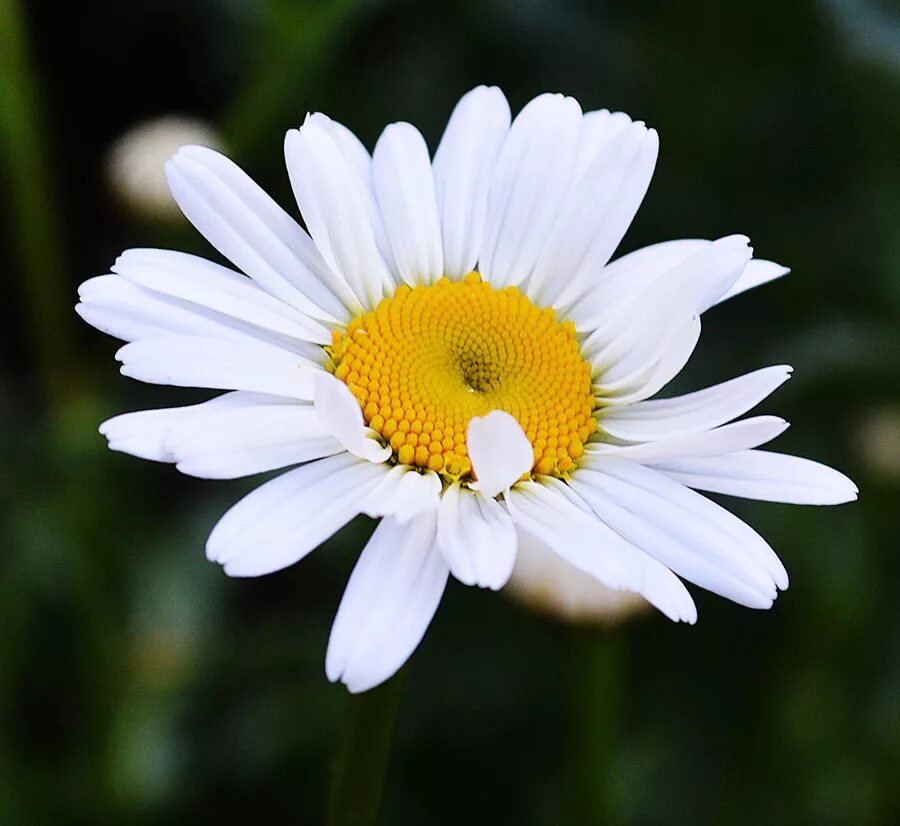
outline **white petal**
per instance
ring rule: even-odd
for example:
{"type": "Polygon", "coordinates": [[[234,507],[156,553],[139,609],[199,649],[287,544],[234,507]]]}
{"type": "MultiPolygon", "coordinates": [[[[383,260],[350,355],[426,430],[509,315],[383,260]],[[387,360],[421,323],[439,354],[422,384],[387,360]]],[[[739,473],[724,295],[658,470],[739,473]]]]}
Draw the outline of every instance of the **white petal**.
{"type": "Polygon", "coordinates": [[[567,314],[579,329],[589,330],[599,324],[611,306],[617,306],[643,292],[661,277],[696,253],[710,246],[711,241],[695,239],[683,239],[654,244],[629,253],[606,265],[597,276],[597,285],[569,308],[567,314]]]}
{"type": "Polygon", "coordinates": [[[457,483],[447,488],[442,497],[438,514],[437,537],[439,546],[454,576],[465,584],[498,590],[504,586],[511,575],[516,558],[517,540],[514,525],[506,510],[495,500],[461,486],[457,483]]]}
{"type": "Polygon", "coordinates": [[[443,275],[443,255],[440,225],[433,178],[427,145],[418,130],[408,123],[394,123],[385,129],[377,142],[373,157],[372,175],[376,194],[398,274],[408,285],[431,284],[443,275]]]}
{"type": "Polygon", "coordinates": [[[174,462],[175,458],[165,446],[165,437],[173,425],[183,417],[186,411],[198,406],[191,406],[191,408],[182,407],[147,410],[121,414],[107,420],[100,425],[99,432],[107,438],[110,449],[145,459],[162,462],[174,462]]]}
{"type": "Polygon", "coordinates": [[[606,109],[584,112],[581,124],[579,143],[574,179],[579,180],[586,173],[600,153],[609,145],[611,141],[632,123],[631,117],[622,112],[610,112],[606,109]]]}
{"type": "Polygon", "coordinates": [[[745,450],[720,456],[666,462],[658,464],[658,469],[685,485],[702,490],[759,500],[799,504],[830,505],[853,501],[857,498],[858,488],[847,476],[831,468],[804,458],[760,450],[745,450]]]}
{"type": "Polygon", "coordinates": [[[228,393],[200,404],[174,408],[141,411],[119,415],[103,423],[99,431],[107,437],[111,449],[152,460],[178,463],[178,469],[185,473],[208,478],[231,478],[271,470],[341,452],[343,448],[322,429],[312,406],[279,397],[240,392],[228,393]]]}
{"type": "Polygon", "coordinates": [[[656,393],[681,370],[693,351],[700,333],[699,314],[735,282],[752,253],[744,236],[729,236],[702,248],[642,292],[604,311],[595,330],[583,344],[583,353],[591,362],[601,395],[610,403],[623,404],[642,400],[656,393]]]}
{"type": "Polygon", "coordinates": [[[363,461],[346,452],[291,470],[257,488],[234,505],[218,522],[207,541],[207,558],[223,565],[227,574],[233,576],[256,576],[282,569],[300,560],[360,512],[360,502],[387,471],[386,467],[363,461]]]}
{"type": "Polygon", "coordinates": [[[467,449],[477,480],[469,486],[489,497],[493,497],[514,484],[531,469],[534,461],[534,453],[531,445],[518,422],[510,414],[495,409],[483,417],[473,417],[470,421],[467,432],[467,449]]]}
{"type": "Polygon", "coordinates": [[[686,458],[718,455],[748,448],[754,448],[771,441],[787,429],[788,423],[779,417],[769,416],[759,416],[718,427],[711,430],[679,435],[659,440],[624,446],[598,443],[587,446],[586,455],[600,457],[608,456],[644,463],[655,463],[686,458]]]}
{"type": "Polygon", "coordinates": [[[368,690],[389,678],[404,664],[421,640],[437,608],[447,582],[448,568],[435,544],[436,514],[432,511],[404,526],[389,516],[383,519],[363,551],[351,576],[340,604],[330,637],[326,657],[326,673],[330,681],[342,680],[353,693],[368,690]]]}
{"type": "MultiPolygon", "coordinates": [[[[326,130],[333,139],[342,156],[357,179],[378,250],[386,265],[393,271],[393,253],[387,237],[381,212],[375,195],[372,178],[372,158],[367,149],[353,132],[342,124],[319,112],[307,115],[307,122],[316,124],[326,130]]],[[[390,293],[396,285],[396,279],[391,279],[386,284],[390,293]]]]}
{"type": "Polygon", "coordinates": [[[401,523],[407,522],[418,514],[438,509],[442,484],[437,474],[429,470],[420,472],[418,468],[399,464],[392,467],[379,484],[366,498],[362,505],[362,511],[372,517],[391,515],[401,523]]]}
{"type": "Polygon", "coordinates": [[[638,122],[626,127],[602,150],[562,205],[552,232],[538,260],[528,286],[529,295],[543,303],[566,309],[598,283],[598,275],[613,253],[630,225],[648,188],[657,160],[659,145],[657,133],[638,122]]]}
{"type": "Polygon", "coordinates": [[[747,265],[740,277],[725,294],[720,297],[716,303],[720,303],[746,291],[779,278],[789,273],[790,269],[776,263],[765,260],[752,260],[747,265]]]}
{"type": "Polygon", "coordinates": [[[598,395],[609,405],[625,405],[648,398],[657,392],[682,369],[692,354],[700,335],[700,318],[687,306],[685,297],[671,296],[668,302],[655,295],[651,300],[633,302],[617,323],[594,333],[583,343],[582,352],[591,362],[598,395]]]}
{"type": "Polygon", "coordinates": [[[599,414],[602,430],[616,438],[632,441],[649,441],[707,430],[725,423],[745,413],[767,397],[790,377],[792,368],[784,364],[758,370],[702,390],[676,397],[638,402],[632,405],[606,408],[599,414]]]}
{"type": "Polygon", "coordinates": [[[321,371],[314,376],[314,404],[323,428],[354,455],[371,462],[385,462],[391,454],[391,447],[381,445],[375,432],[366,427],[359,404],[346,384],[327,372],[321,371]]]}
{"type": "Polygon", "coordinates": [[[663,474],[635,463],[606,458],[574,473],[572,483],[600,518],[618,533],[645,550],[680,576],[702,587],[749,607],[769,608],[779,588],[787,588],[788,580],[783,566],[769,546],[755,531],[718,505],[669,479],[663,474]]]}
{"type": "Polygon", "coordinates": [[[313,345],[296,340],[292,343],[284,337],[257,326],[247,324],[213,310],[156,293],[117,275],[110,274],[92,278],[79,286],[80,302],[75,309],[85,321],[104,332],[126,341],[132,341],[164,335],[191,335],[242,341],[264,341],[281,344],[298,352],[310,352],[313,345]]]}
{"type": "Polygon", "coordinates": [[[573,305],[567,313],[580,329],[604,328],[623,313],[633,317],[634,309],[652,303],[674,303],[698,314],[703,312],[722,297],[740,278],[753,254],[745,235],[731,235],[713,241],[689,240],[670,242],[639,250],[607,266],[597,278],[598,286],[573,305]]]}
{"type": "Polygon", "coordinates": [[[315,119],[309,119],[299,130],[290,130],[285,137],[285,152],[291,184],[306,225],[321,254],[332,270],[342,277],[352,292],[354,313],[375,306],[383,295],[385,287],[393,279],[377,247],[367,207],[367,194],[356,172],[347,162],[330,131],[315,119]]]}
{"type": "Polygon", "coordinates": [[[220,398],[230,398],[228,406],[216,404],[217,400],[196,406],[192,415],[188,415],[175,422],[164,437],[165,448],[174,458],[178,470],[189,475],[219,479],[234,478],[281,468],[310,461],[343,452],[344,448],[322,427],[314,408],[310,405],[270,396],[235,392],[220,398]]]}
{"type": "Polygon", "coordinates": [[[329,331],[326,327],[272,296],[248,278],[218,265],[195,256],[165,250],[133,249],[125,252],[117,260],[112,269],[124,278],[154,292],[187,302],[259,328],[302,340],[328,344],[331,340],[329,331]]]}
{"type": "Polygon", "coordinates": [[[216,151],[198,146],[185,146],[167,163],[166,172],[172,194],[185,216],[220,252],[270,293],[314,318],[347,321],[348,315],[334,291],[333,276],[324,265],[311,240],[301,227],[234,163],[216,151]]]}
{"type": "Polygon", "coordinates": [[[127,344],[115,354],[122,363],[121,373],[147,383],[265,393],[306,400],[312,400],[314,375],[323,370],[320,366],[295,354],[261,342],[238,342],[194,336],[174,336],[147,338],[127,344]]]}
{"type": "Polygon", "coordinates": [[[521,284],[527,279],[555,222],[569,188],[575,164],[581,124],[581,110],[575,99],[552,94],[543,94],[529,102],[515,119],[498,157],[490,186],[484,236],[479,257],[479,271],[495,287],[521,284]]]}
{"type": "Polygon", "coordinates": [[[633,616],[645,611],[650,606],[641,596],[631,591],[608,588],[593,577],[575,567],[545,543],[518,526],[517,533],[517,552],[514,570],[506,587],[508,593],[541,612],[577,624],[587,623],[614,626],[633,616]]]}
{"type": "Polygon", "coordinates": [[[696,622],[696,608],[686,588],[670,570],[614,532],[589,511],[586,504],[575,502],[577,498],[569,488],[558,480],[545,477],[539,482],[524,482],[512,489],[507,496],[511,516],[516,524],[545,543],[568,562],[610,588],[629,590],[640,594],[673,621],[696,622]]]}
{"type": "Polygon", "coordinates": [[[502,92],[496,87],[479,86],[462,97],[454,109],[434,157],[433,170],[443,242],[444,273],[451,278],[458,278],[475,269],[483,236],[491,175],[499,152],[510,126],[510,108],[502,92]]]}

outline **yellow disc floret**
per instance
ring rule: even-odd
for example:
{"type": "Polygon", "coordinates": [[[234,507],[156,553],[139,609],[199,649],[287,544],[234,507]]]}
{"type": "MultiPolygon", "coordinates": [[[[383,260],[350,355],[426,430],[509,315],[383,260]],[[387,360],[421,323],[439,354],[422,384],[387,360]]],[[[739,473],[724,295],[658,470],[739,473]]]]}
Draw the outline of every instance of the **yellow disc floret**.
{"type": "Polygon", "coordinates": [[[496,290],[473,272],[457,283],[444,278],[431,286],[400,286],[392,297],[383,299],[374,310],[352,319],[345,332],[335,331],[329,353],[334,376],[344,381],[360,404],[366,423],[391,445],[396,462],[435,470],[452,481],[471,477],[471,466],[466,447],[466,432],[470,419],[498,409],[508,412],[519,422],[534,450],[534,473],[566,476],[582,453],[584,444],[596,427],[589,364],[582,359],[572,322],[559,322],[553,309],[537,307],[514,287],[496,290]]]}

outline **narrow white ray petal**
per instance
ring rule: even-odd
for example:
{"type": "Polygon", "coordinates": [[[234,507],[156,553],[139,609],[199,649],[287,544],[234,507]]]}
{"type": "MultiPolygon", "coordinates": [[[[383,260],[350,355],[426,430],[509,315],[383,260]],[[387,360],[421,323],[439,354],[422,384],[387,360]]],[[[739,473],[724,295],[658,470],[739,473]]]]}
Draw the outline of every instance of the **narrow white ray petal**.
{"type": "Polygon", "coordinates": [[[696,608],[686,588],[670,570],[640,549],[625,540],[596,517],[583,502],[580,506],[568,486],[555,479],[543,476],[539,482],[523,482],[508,493],[506,497],[513,522],[545,543],[564,559],[610,588],[629,590],[640,594],[673,621],[696,622],[696,608]]]}
{"type": "Polygon", "coordinates": [[[559,211],[552,232],[539,257],[528,285],[528,293],[542,303],[566,309],[598,284],[598,275],[613,253],[630,225],[648,188],[656,163],[659,146],[657,133],[639,122],[626,127],[601,151],[569,195],[559,211]]]}
{"type": "Polygon", "coordinates": [[[726,293],[721,296],[716,303],[720,303],[746,291],[762,285],[779,278],[789,273],[790,269],[774,262],[760,259],[750,261],[739,278],[726,293]]]}
{"type": "Polygon", "coordinates": [[[607,405],[625,405],[648,398],[657,392],[682,369],[692,354],[700,335],[700,319],[685,302],[689,299],[682,295],[671,295],[668,303],[654,298],[645,302],[636,301],[617,319],[616,326],[597,331],[588,338],[582,348],[583,355],[590,360],[598,394],[607,405]]]}
{"type": "Polygon", "coordinates": [[[145,459],[160,462],[174,462],[175,458],[165,446],[165,437],[173,425],[185,415],[185,411],[195,409],[196,405],[189,408],[182,407],[145,410],[121,414],[104,421],[99,428],[99,432],[107,438],[110,449],[145,459]]]}
{"type": "Polygon", "coordinates": [[[361,511],[374,518],[391,515],[403,524],[420,513],[437,509],[440,501],[441,485],[440,478],[432,471],[424,471],[412,466],[398,464],[393,466],[361,504],[361,511]]]}
{"type": "Polygon", "coordinates": [[[314,318],[331,321],[348,319],[347,312],[334,290],[336,284],[309,237],[300,226],[234,163],[216,151],[198,146],[185,146],[167,163],[166,172],[172,194],[185,216],[220,252],[270,293],[314,318]]]}
{"type": "MultiPolygon", "coordinates": [[[[624,280],[625,288],[616,290],[617,283],[605,273],[616,265],[610,265],[599,279],[599,288],[572,309],[571,314],[579,319],[575,323],[587,330],[594,328],[605,337],[611,330],[634,316],[642,306],[675,304],[699,315],[718,300],[740,277],[752,255],[747,236],[734,235],[721,238],[713,242],[699,241],[669,242],[668,249],[655,256],[646,255],[651,264],[647,271],[633,274],[624,280]],[[672,265],[660,270],[654,268],[663,260],[672,265]],[[648,278],[647,272],[654,272],[656,277],[648,278]]],[[[631,254],[637,256],[652,249],[648,248],[631,254]]]]}
{"type": "Polygon", "coordinates": [[[834,469],[808,459],[763,450],[744,450],[720,456],[662,462],[657,468],[684,485],[701,490],[759,500],[799,504],[834,505],[856,500],[859,490],[849,478],[834,469]]]}
{"type": "Polygon", "coordinates": [[[322,429],[311,405],[276,396],[233,391],[197,405],[125,413],[109,419],[100,426],[100,431],[108,440],[110,449],[157,461],[176,462],[181,472],[209,478],[229,478],[276,469],[340,452],[344,449],[322,429]]]}
{"type": "Polygon", "coordinates": [[[233,576],[256,576],[282,569],[300,560],[360,512],[360,502],[387,471],[386,466],[366,462],[348,453],[341,453],[291,470],[257,488],[234,505],[218,522],[207,541],[207,558],[223,565],[227,574],[233,576]]]}
{"type": "Polygon", "coordinates": [[[614,626],[633,616],[644,613],[649,605],[639,594],[622,589],[610,589],[594,578],[575,567],[546,544],[518,526],[517,531],[517,549],[515,565],[506,589],[518,599],[555,618],[560,618],[576,624],[587,623],[614,626]]]}
{"type": "Polygon", "coordinates": [[[175,422],[164,437],[165,448],[174,458],[177,469],[183,473],[204,478],[229,479],[272,470],[323,458],[343,452],[345,448],[323,428],[312,405],[295,402],[277,397],[243,393],[225,395],[243,397],[244,403],[238,406],[233,399],[228,407],[207,403],[197,406],[193,415],[186,416],[175,422]]]}
{"type": "Polygon", "coordinates": [[[354,455],[371,462],[385,462],[392,453],[389,445],[381,446],[374,431],[366,427],[359,404],[346,384],[323,370],[316,374],[314,380],[314,405],[324,429],[354,455]]]}
{"type": "MultiPolygon", "coordinates": [[[[110,274],[92,278],[79,286],[80,303],[75,307],[78,314],[87,322],[103,332],[126,341],[134,341],[154,336],[175,335],[195,335],[239,341],[271,341],[278,337],[267,330],[227,317],[218,312],[155,293],[118,275],[110,274]]],[[[301,351],[310,346],[303,342],[297,342],[301,351]]]]}
{"type": "Polygon", "coordinates": [[[582,115],[580,107],[574,99],[555,94],[543,94],[530,101],[515,118],[496,162],[490,186],[484,235],[479,258],[479,271],[495,288],[521,284],[530,274],[569,190],[577,152],[582,115]]]}
{"type": "Polygon", "coordinates": [[[770,607],[779,589],[787,588],[788,580],[783,565],[765,541],[751,528],[724,509],[653,469],[635,463],[607,458],[597,458],[573,474],[572,483],[601,519],[613,529],[689,581],[741,604],[758,608],[770,607]]]}
{"type": "Polygon", "coordinates": [[[330,636],[326,657],[326,673],[330,681],[341,680],[353,694],[368,690],[392,676],[406,661],[420,642],[437,608],[447,582],[448,568],[435,543],[436,513],[431,511],[404,526],[390,516],[383,519],[363,551],[351,576],[340,604],[330,636]]]}
{"type": "Polygon", "coordinates": [[[196,256],[163,250],[143,249],[131,249],[120,255],[111,270],[128,280],[154,292],[210,309],[228,317],[297,339],[324,344],[330,343],[330,332],[325,326],[272,296],[247,277],[196,256]]]}
{"type": "Polygon", "coordinates": [[[510,125],[510,108],[501,90],[496,87],[479,86],[462,97],[454,109],[434,157],[433,170],[443,242],[444,272],[451,279],[460,277],[475,269],[483,236],[491,174],[510,125]]]}
{"type": "Polygon", "coordinates": [[[285,137],[285,154],[292,187],[306,225],[319,251],[332,270],[341,275],[349,286],[355,299],[352,308],[354,313],[375,306],[384,294],[385,286],[393,280],[376,244],[366,204],[367,195],[355,171],[348,163],[330,132],[315,119],[309,119],[299,130],[290,130],[285,137]]]}
{"type": "Polygon", "coordinates": [[[313,377],[323,369],[313,362],[288,351],[260,342],[239,342],[186,335],[145,338],[123,346],[115,355],[122,363],[121,374],[149,383],[216,389],[241,390],[277,395],[306,400],[313,399],[313,377]]]}
{"type": "Polygon", "coordinates": [[[597,275],[596,287],[587,292],[581,299],[568,308],[567,313],[578,329],[590,330],[602,323],[610,307],[620,306],[626,301],[643,292],[665,274],[694,254],[710,245],[712,241],[696,239],[681,239],[656,244],[641,248],[625,255],[606,265],[597,275]]]}
{"type": "Polygon", "coordinates": [[[439,476],[433,471],[427,470],[422,472],[413,471],[403,475],[398,485],[395,500],[385,513],[394,517],[399,524],[404,524],[424,513],[437,510],[439,506],[442,484],[439,476]]]}
{"type": "Polygon", "coordinates": [[[498,590],[505,585],[512,572],[516,557],[517,541],[515,528],[509,514],[497,501],[464,487],[457,483],[447,488],[442,497],[438,514],[437,533],[438,544],[454,576],[465,584],[498,590]]]}
{"type": "Polygon", "coordinates": [[[611,112],[606,109],[584,112],[581,125],[577,157],[573,179],[577,181],[584,175],[601,152],[609,145],[611,141],[632,123],[631,117],[622,112],[611,112]]]}
{"type": "Polygon", "coordinates": [[[440,222],[428,148],[420,132],[409,123],[390,124],[382,133],[374,149],[372,171],[374,188],[399,275],[408,285],[431,284],[443,275],[443,255],[440,222]]]}
{"type": "Polygon", "coordinates": [[[792,367],[785,365],[778,365],[758,370],[704,389],[673,398],[642,401],[631,405],[605,408],[599,416],[602,430],[614,437],[630,441],[651,441],[711,429],[732,420],[750,410],[790,378],[792,367]]]}
{"type": "MultiPolygon", "coordinates": [[[[388,239],[380,209],[377,202],[372,179],[372,158],[365,146],[353,132],[342,124],[321,113],[310,113],[307,121],[316,124],[327,130],[334,140],[341,154],[358,180],[376,245],[382,258],[392,274],[396,275],[393,259],[393,253],[388,239]]],[[[398,282],[395,277],[385,283],[390,294],[398,282]]]]}
{"type": "Polygon", "coordinates": [[[472,488],[489,497],[494,497],[511,486],[531,468],[534,461],[534,453],[531,445],[521,427],[514,417],[503,411],[495,410],[482,417],[473,417],[468,426],[466,439],[468,454],[478,481],[471,484],[472,488]]]}
{"type": "Polygon", "coordinates": [[[659,440],[629,445],[619,445],[596,443],[587,446],[586,454],[600,457],[606,456],[645,463],[718,455],[748,448],[754,448],[771,441],[787,429],[788,423],[779,417],[769,416],[759,416],[735,422],[706,431],[677,435],[659,440]]]}

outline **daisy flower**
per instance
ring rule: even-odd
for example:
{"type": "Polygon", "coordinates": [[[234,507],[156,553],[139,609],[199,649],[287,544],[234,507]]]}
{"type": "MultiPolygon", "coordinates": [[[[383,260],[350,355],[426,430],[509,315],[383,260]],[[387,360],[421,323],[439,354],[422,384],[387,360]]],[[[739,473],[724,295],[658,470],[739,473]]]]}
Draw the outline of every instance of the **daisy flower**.
{"type": "Polygon", "coordinates": [[[451,575],[464,584],[499,590],[511,575],[519,541],[539,542],[606,586],[638,593],[672,620],[695,623],[697,611],[682,579],[751,608],[768,608],[789,579],[776,554],[754,530],[696,490],[783,502],[829,504],[855,499],[857,489],[846,476],[812,461],[756,449],[786,429],[776,416],[741,417],[790,377],[789,366],[771,366],[680,397],[651,399],[681,370],[699,340],[701,312],[788,271],[774,263],[754,259],[746,237],[662,242],[610,261],[647,190],[657,158],[658,133],[620,112],[584,111],[572,97],[546,93],[530,101],[514,119],[500,89],[480,87],[463,96],[453,112],[433,159],[421,134],[407,122],[387,126],[371,155],[347,128],[317,112],[284,138],[287,169],[305,229],[223,154],[197,146],[182,147],[166,166],[170,190],[185,216],[236,269],[177,252],[149,249],[126,250],[108,273],[83,283],[77,309],[86,322],[128,343],[116,353],[123,374],[144,382],[230,391],[198,405],[121,414],[100,426],[112,449],[174,465],[187,475],[225,479],[295,466],[251,492],[224,515],[208,537],[207,555],[233,576],[259,576],[293,565],[359,513],[382,518],[351,574],[328,641],[325,673],[357,693],[385,681],[406,661],[425,633],[451,575]]]}

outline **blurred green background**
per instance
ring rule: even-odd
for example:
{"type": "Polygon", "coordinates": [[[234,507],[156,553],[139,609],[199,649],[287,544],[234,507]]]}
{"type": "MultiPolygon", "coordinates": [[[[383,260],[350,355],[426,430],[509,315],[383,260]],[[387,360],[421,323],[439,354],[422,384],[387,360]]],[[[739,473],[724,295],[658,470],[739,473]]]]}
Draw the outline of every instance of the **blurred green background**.
{"type": "Polygon", "coordinates": [[[701,621],[691,629],[650,613],[616,630],[566,626],[504,598],[451,584],[433,627],[411,663],[380,822],[387,824],[900,823],[900,334],[900,8],[875,0],[635,3],[534,0],[492,2],[171,0],[63,4],[0,0],[0,257],[4,286],[0,310],[0,502],[3,567],[0,590],[0,824],[319,823],[347,694],[324,679],[327,632],[360,543],[373,525],[360,519],[297,567],[256,581],[229,580],[204,558],[203,541],[218,515],[259,480],[212,483],[180,476],[173,469],[107,451],[96,425],[118,411],[190,402],[200,394],[139,385],[118,376],[112,357],[118,344],[79,322],[72,310],[78,282],[103,271],[129,246],[168,246],[215,256],[184,220],[142,216],[110,184],[109,153],[116,138],[147,119],[176,113],[207,120],[228,152],[286,207],[291,203],[281,150],[283,132],[317,109],[347,123],[371,147],[384,123],[404,118],[420,126],[433,150],[456,98],[477,83],[499,84],[516,109],[541,90],[565,91],[589,108],[622,109],[658,128],[662,146],[655,181],[622,250],[669,238],[749,234],[759,255],[790,265],[793,275],[709,312],[698,352],[673,391],[702,386],[766,364],[792,363],[796,377],[764,406],[795,423],[775,447],[832,463],[858,481],[860,502],[832,509],[727,501],[770,540],[790,570],[793,584],[769,613],[751,612],[694,589],[701,621]]]}

